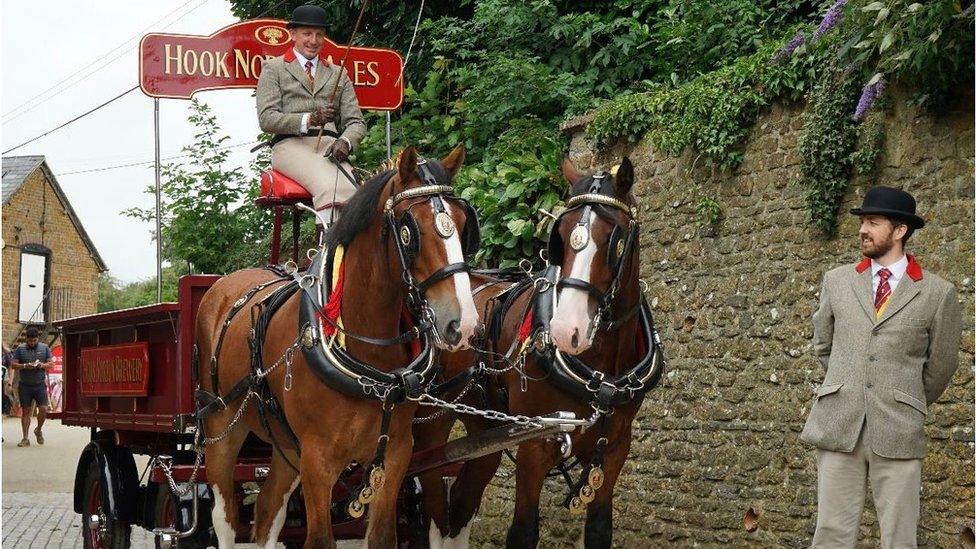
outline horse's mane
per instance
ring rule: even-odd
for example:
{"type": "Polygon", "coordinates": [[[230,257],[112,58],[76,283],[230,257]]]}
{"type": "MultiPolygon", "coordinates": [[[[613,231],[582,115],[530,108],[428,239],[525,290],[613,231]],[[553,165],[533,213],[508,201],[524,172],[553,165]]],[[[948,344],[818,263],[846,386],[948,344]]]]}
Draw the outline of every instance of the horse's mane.
{"type": "MultiPolygon", "coordinates": [[[[378,214],[378,202],[383,190],[390,179],[397,173],[397,169],[387,169],[373,176],[356,191],[343,208],[340,219],[326,232],[325,243],[329,248],[339,245],[347,247],[357,235],[368,228],[378,214]]],[[[450,185],[450,175],[444,167],[438,162],[430,160],[426,163],[438,184],[445,185],[450,185]]]]}

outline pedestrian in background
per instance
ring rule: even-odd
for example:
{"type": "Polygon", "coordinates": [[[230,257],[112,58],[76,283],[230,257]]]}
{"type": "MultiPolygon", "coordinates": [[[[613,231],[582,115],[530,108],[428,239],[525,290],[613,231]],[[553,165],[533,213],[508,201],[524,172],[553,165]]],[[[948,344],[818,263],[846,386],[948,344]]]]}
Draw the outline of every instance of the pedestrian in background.
{"type": "Polygon", "coordinates": [[[22,344],[14,351],[11,365],[12,369],[18,372],[18,391],[19,401],[22,408],[21,420],[23,437],[18,446],[25,447],[31,445],[28,436],[31,419],[31,412],[32,404],[36,403],[38,407],[38,423],[34,433],[38,444],[44,444],[42,429],[48,410],[48,399],[46,383],[47,370],[53,366],[52,353],[49,347],[38,340],[38,332],[35,328],[31,327],[25,331],[26,342],[22,344]]]}
{"type": "Polygon", "coordinates": [[[3,389],[2,398],[2,412],[4,416],[9,416],[12,410],[11,387],[11,381],[12,371],[10,370],[12,361],[12,353],[5,343],[2,346],[2,385],[3,389]]]}
{"type": "Polygon", "coordinates": [[[916,548],[920,503],[922,458],[926,455],[925,421],[931,405],[941,396],[957,368],[960,337],[960,308],[953,285],[929,271],[924,271],[915,257],[905,254],[905,245],[912,233],[925,225],[916,214],[916,201],[910,194],[894,188],[874,187],[866,193],[862,207],[850,211],[861,218],[860,243],[863,261],[834,269],[825,274],[818,309],[814,315],[813,349],[827,371],[800,438],[816,447],[818,506],[813,547],[853,548],[856,543],[865,496],[866,482],[870,482],[884,549],[916,548]]]}

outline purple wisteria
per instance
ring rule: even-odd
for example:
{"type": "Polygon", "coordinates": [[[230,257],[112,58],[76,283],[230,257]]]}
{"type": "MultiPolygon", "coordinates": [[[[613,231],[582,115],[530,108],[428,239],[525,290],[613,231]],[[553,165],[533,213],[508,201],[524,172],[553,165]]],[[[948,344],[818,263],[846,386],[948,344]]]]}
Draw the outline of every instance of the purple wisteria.
{"type": "Polygon", "coordinates": [[[826,12],[822,21],[812,36],[812,42],[818,39],[823,35],[838,24],[842,18],[843,14],[843,8],[847,1],[848,0],[837,0],[826,12]]]}
{"type": "Polygon", "coordinates": [[[865,86],[860,97],[854,113],[853,118],[856,122],[862,120],[875,101],[884,91],[885,85],[883,79],[876,82],[865,86]]]}
{"type": "Polygon", "coordinates": [[[774,56],[774,60],[778,61],[790,56],[799,46],[803,44],[806,38],[804,32],[800,31],[774,56]]]}

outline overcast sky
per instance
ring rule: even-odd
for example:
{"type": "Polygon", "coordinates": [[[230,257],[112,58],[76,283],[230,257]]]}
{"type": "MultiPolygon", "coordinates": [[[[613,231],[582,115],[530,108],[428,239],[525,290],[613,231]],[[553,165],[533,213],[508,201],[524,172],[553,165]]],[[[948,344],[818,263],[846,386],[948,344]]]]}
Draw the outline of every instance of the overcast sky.
{"type": "MultiPolygon", "coordinates": [[[[6,0],[0,9],[0,74],[2,78],[0,137],[4,151],[67,121],[138,84],[138,43],[143,34],[156,32],[208,35],[236,20],[226,0],[171,0],[137,1],[105,0],[41,2],[6,0]]],[[[154,197],[142,191],[155,180],[152,164],[80,174],[69,172],[154,160],[153,100],[137,90],[81,120],[9,154],[44,156],[113,276],[127,282],[155,276],[155,248],[148,224],[121,216],[120,211],[133,207],[154,207],[154,197]]],[[[212,106],[229,144],[252,142],[259,133],[251,90],[223,90],[198,93],[197,97],[212,106]]],[[[162,158],[177,155],[192,140],[193,128],[187,121],[188,100],[162,99],[160,105],[162,158]]],[[[250,157],[249,147],[233,148],[231,163],[245,166],[250,157]]]]}

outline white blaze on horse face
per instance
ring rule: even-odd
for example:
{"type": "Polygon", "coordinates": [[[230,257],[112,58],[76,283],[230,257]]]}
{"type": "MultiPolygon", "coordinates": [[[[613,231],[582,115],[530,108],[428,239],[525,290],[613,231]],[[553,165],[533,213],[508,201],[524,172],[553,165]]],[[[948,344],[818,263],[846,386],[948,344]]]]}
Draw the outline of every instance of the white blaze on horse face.
{"type": "MultiPolygon", "coordinates": [[[[459,329],[461,336],[458,344],[450,347],[451,351],[467,348],[476,328],[478,320],[477,308],[474,303],[469,275],[465,272],[452,274],[457,302],[460,309],[459,329]]],[[[460,230],[456,228],[453,234],[445,239],[441,239],[444,243],[448,264],[461,263],[465,261],[463,250],[460,239],[460,230]]],[[[443,202],[447,214],[451,215],[451,207],[447,202],[443,202]]],[[[433,212],[433,204],[431,206],[433,212]]]]}
{"type": "Polygon", "coordinates": [[[300,476],[295,478],[288,491],[284,494],[282,504],[275,516],[271,524],[266,541],[263,547],[267,549],[273,549],[277,547],[277,540],[285,521],[287,513],[287,505],[291,495],[300,482],[300,476]]]}
{"type": "Polygon", "coordinates": [[[445,549],[444,540],[434,520],[431,520],[430,524],[429,537],[429,549],[445,549]]]}
{"type": "Polygon", "coordinates": [[[216,485],[212,485],[214,497],[214,504],[212,514],[212,522],[218,541],[218,546],[220,549],[233,548],[235,543],[236,535],[233,527],[226,518],[225,503],[219,489],[216,485]]]}
{"type": "MultiPolygon", "coordinates": [[[[592,343],[589,337],[591,319],[589,311],[589,294],[585,291],[570,287],[560,289],[557,302],[550,324],[552,341],[561,352],[574,355],[581,353],[588,349],[592,343]]],[[[585,247],[575,254],[569,277],[589,282],[593,263],[597,250],[591,234],[585,247]]],[[[589,227],[592,227],[596,219],[596,213],[590,212],[589,227]]]]}

